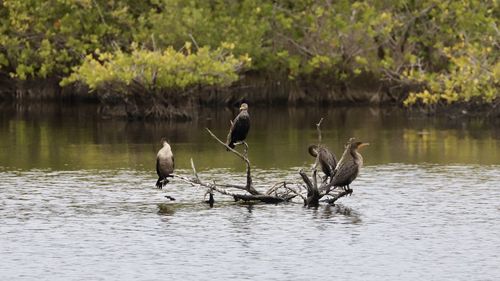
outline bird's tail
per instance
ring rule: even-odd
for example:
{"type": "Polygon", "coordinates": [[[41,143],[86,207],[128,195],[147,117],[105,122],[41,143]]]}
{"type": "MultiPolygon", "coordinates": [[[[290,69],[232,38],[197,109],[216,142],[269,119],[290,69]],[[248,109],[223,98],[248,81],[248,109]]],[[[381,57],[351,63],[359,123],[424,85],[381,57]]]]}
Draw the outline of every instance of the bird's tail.
{"type": "MultiPolygon", "coordinates": [[[[227,145],[232,149],[236,148],[235,147],[235,144],[232,142],[231,142],[227,145]]],[[[229,151],[231,150],[227,149],[225,150],[229,151]]]]}

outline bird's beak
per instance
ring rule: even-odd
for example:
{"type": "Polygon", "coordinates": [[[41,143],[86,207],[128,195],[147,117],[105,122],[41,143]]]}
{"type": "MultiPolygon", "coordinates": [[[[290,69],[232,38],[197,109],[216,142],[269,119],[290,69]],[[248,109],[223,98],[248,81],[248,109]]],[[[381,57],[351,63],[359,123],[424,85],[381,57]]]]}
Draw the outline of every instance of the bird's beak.
{"type": "Polygon", "coordinates": [[[357,147],[360,148],[361,148],[365,146],[369,146],[369,143],[362,143],[357,147]]]}

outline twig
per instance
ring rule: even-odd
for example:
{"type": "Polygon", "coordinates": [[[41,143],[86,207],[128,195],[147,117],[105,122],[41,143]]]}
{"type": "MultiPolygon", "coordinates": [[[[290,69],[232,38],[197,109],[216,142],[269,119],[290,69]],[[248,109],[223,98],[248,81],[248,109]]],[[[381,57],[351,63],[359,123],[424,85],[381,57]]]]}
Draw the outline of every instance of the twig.
{"type": "Polygon", "coordinates": [[[216,140],[222,145],[230,151],[237,155],[239,157],[243,160],[249,165],[250,165],[249,160],[244,156],[240,153],[234,149],[230,147],[225,143],[218,138],[210,129],[206,128],[206,129],[212,137],[216,140]]]}
{"type": "Polygon", "coordinates": [[[218,186],[229,188],[233,188],[242,190],[246,191],[247,190],[246,186],[231,184],[218,184],[218,186]]]}
{"type": "Polygon", "coordinates": [[[193,173],[196,179],[196,182],[199,183],[202,181],[200,180],[195,167],[192,157],[190,160],[192,169],[193,171],[193,173]]]}
{"type": "Polygon", "coordinates": [[[337,194],[332,196],[332,198],[324,200],[323,202],[325,202],[329,204],[334,204],[334,202],[335,202],[342,197],[352,194],[353,190],[351,189],[347,189],[349,190],[345,190],[337,194]]]}
{"type": "Polygon", "coordinates": [[[193,42],[197,50],[199,50],[199,44],[198,46],[197,42],[191,33],[188,34],[190,38],[193,42]]]}
{"type": "Polygon", "coordinates": [[[322,122],[324,118],[321,118],[319,122],[316,125],[318,133],[318,147],[319,147],[322,141],[322,136],[321,129],[320,127],[322,122]]]}
{"type": "Polygon", "coordinates": [[[292,192],[303,199],[305,201],[306,201],[306,197],[299,192],[292,188],[287,186],[285,181],[283,184],[283,186],[284,188],[291,191],[292,192]]]}
{"type": "Polygon", "coordinates": [[[276,191],[278,190],[276,189],[278,189],[280,185],[284,185],[287,183],[285,182],[279,182],[277,183],[272,186],[268,190],[265,194],[269,195],[276,191]]]}
{"type": "Polygon", "coordinates": [[[174,175],[174,177],[180,179],[180,180],[189,184],[192,186],[199,186],[204,187],[208,189],[212,189],[222,194],[232,196],[237,196],[238,194],[230,192],[224,189],[220,188],[215,184],[208,184],[201,182],[197,182],[189,179],[183,176],[178,175],[174,175]]]}

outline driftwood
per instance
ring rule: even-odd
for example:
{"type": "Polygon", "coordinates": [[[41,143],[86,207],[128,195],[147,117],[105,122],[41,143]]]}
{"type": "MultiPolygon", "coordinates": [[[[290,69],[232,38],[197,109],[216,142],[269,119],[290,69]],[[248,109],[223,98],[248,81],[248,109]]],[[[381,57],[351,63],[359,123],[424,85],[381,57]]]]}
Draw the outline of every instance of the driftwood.
{"type": "MultiPolygon", "coordinates": [[[[205,188],[205,198],[208,194],[210,200],[204,201],[212,206],[214,203],[214,193],[226,196],[231,196],[236,201],[253,201],[276,204],[276,203],[289,202],[293,199],[299,197],[303,200],[305,206],[312,207],[318,206],[320,201],[333,204],[340,198],[351,194],[353,190],[344,190],[335,194],[331,193],[331,185],[326,182],[321,181],[321,185],[318,186],[317,171],[317,166],[319,162],[318,155],[312,168],[312,174],[311,179],[302,168],[299,173],[305,185],[296,183],[286,182],[279,182],[273,185],[265,192],[261,192],[254,187],[251,171],[251,163],[248,157],[248,145],[244,142],[236,144],[245,144],[245,149],[243,154],[230,147],[207,128],[207,132],[221,145],[244,162],[246,166],[246,181],[244,185],[224,183],[219,183],[215,181],[209,182],[202,181],[197,172],[193,159],[191,159],[191,165],[193,172],[193,177],[189,178],[181,175],[172,175],[176,178],[193,186],[205,188]],[[326,196],[332,196],[327,199],[321,200],[326,196]],[[306,194],[302,194],[304,190],[306,194]]],[[[321,143],[322,139],[321,128],[322,118],[316,125],[318,133],[318,147],[321,143]]]]}
{"type": "Polygon", "coordinates": [[[242,143],[246,146],[245,155],[231,148],[222,141],[212,132],[207,128],[207,132],[220,144],[239,158],[246,164],[246,185],[241,185],[222,183],[218,183],[214,181],[210,183],[201,180],[197,173],[193,160],[191,158],[191,165],[193,170],[194,178],[191,179],[183,176],[177,175],[173,176],[179,179],[194,186],[202,187],[206,189],[206,195],[209,194],[209,200],[206,202],[213,206],[214,200],[214,191],[222,195],[231,196],[236,201],[258,201],[266,203],[275,203],[288,202],[297,196],[302,196],[300,192],[288,186],[291,183],[284,182],[271,186],[264,194],[254,188],[251,173],[251,164],[247,156],[248,146],[246,143],[242,143]],[[229,190],[229,188],[243,191],[247,193],[236,193],[229,190]]]}
{"type": "MultiPolygon", "coordinates": [[[[307,191],[307,196],[304,200],[304,205],[310,207],[314,207],[319,205],[320,199],[326,196],[331,196],[333,197],[322,201],[333,205],[336,201],[342,197],[352,194],[352,189],[342,191],[335,194],[330,194],[332,185],[326,182],[322,182],[322,184],[318,187],[317,172],[317,166],[319,162],[319,153],[316,158],[315,163],[312,169],[312,181],[307,175],[302,168],[299,173],[303,180],[307,191]]],[[[322,139],[321,128],[321,124],[323,119],[322,117],[316,125],[317,130],[318,134],[318,148],[321,144],[322,139]]]]}

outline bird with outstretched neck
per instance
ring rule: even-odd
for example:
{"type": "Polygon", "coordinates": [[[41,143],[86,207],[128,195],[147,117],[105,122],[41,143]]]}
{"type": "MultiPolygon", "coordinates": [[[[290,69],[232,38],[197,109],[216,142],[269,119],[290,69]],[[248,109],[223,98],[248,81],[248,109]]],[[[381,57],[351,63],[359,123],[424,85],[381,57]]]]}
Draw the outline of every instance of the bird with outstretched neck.
{"type": "Polygon", "coordinates": [[[231,123],[230,130],[227,137],[226,145],[233,149],[234,149],[236,144],[244,141],[246,138],[250,128],[250,117],[248,111],[248,106],[246,103],[242,103],[240,107],[240,112],[231,123]]]}
{"type": "Polygon", "coordinates": [[[329,187],[333,186],[333,188],[340,187],[344,188],[346,191],[350,189],[349,185],[357,178],[363,165],[363,158],[358,150],[363,147],[369,145],[369,143],[357,142],[354,138],[350,138],[350,139],[345,146],[345,149],[341,158],[338,163],[334,172],[334,175],[329,185],[329,187]]]}
{"type": "Polygon", "coordinates": [[[326,147],[322,145],[318,146],[319,145],[310,145],[308,149],[309,154],[314,157],[318,159],[319,164],[321,167],[321,169],[325,175],[322,182],[326,182],[327,178],[333,179],[334,171],[337,164],[337,160],[334,154],[326,147]]]}
{"type": "Polygon", "coordinates": [[[156,187],[162,189],[169,181],[166,177],[173,177],[174,165],[174,159],[172,151],[170,146],[168,142],[162,137],[162,143],[163,147],[158,151],[156,161],[156,168],[158,177],[158,181],[156,183],[156,187]]]}

